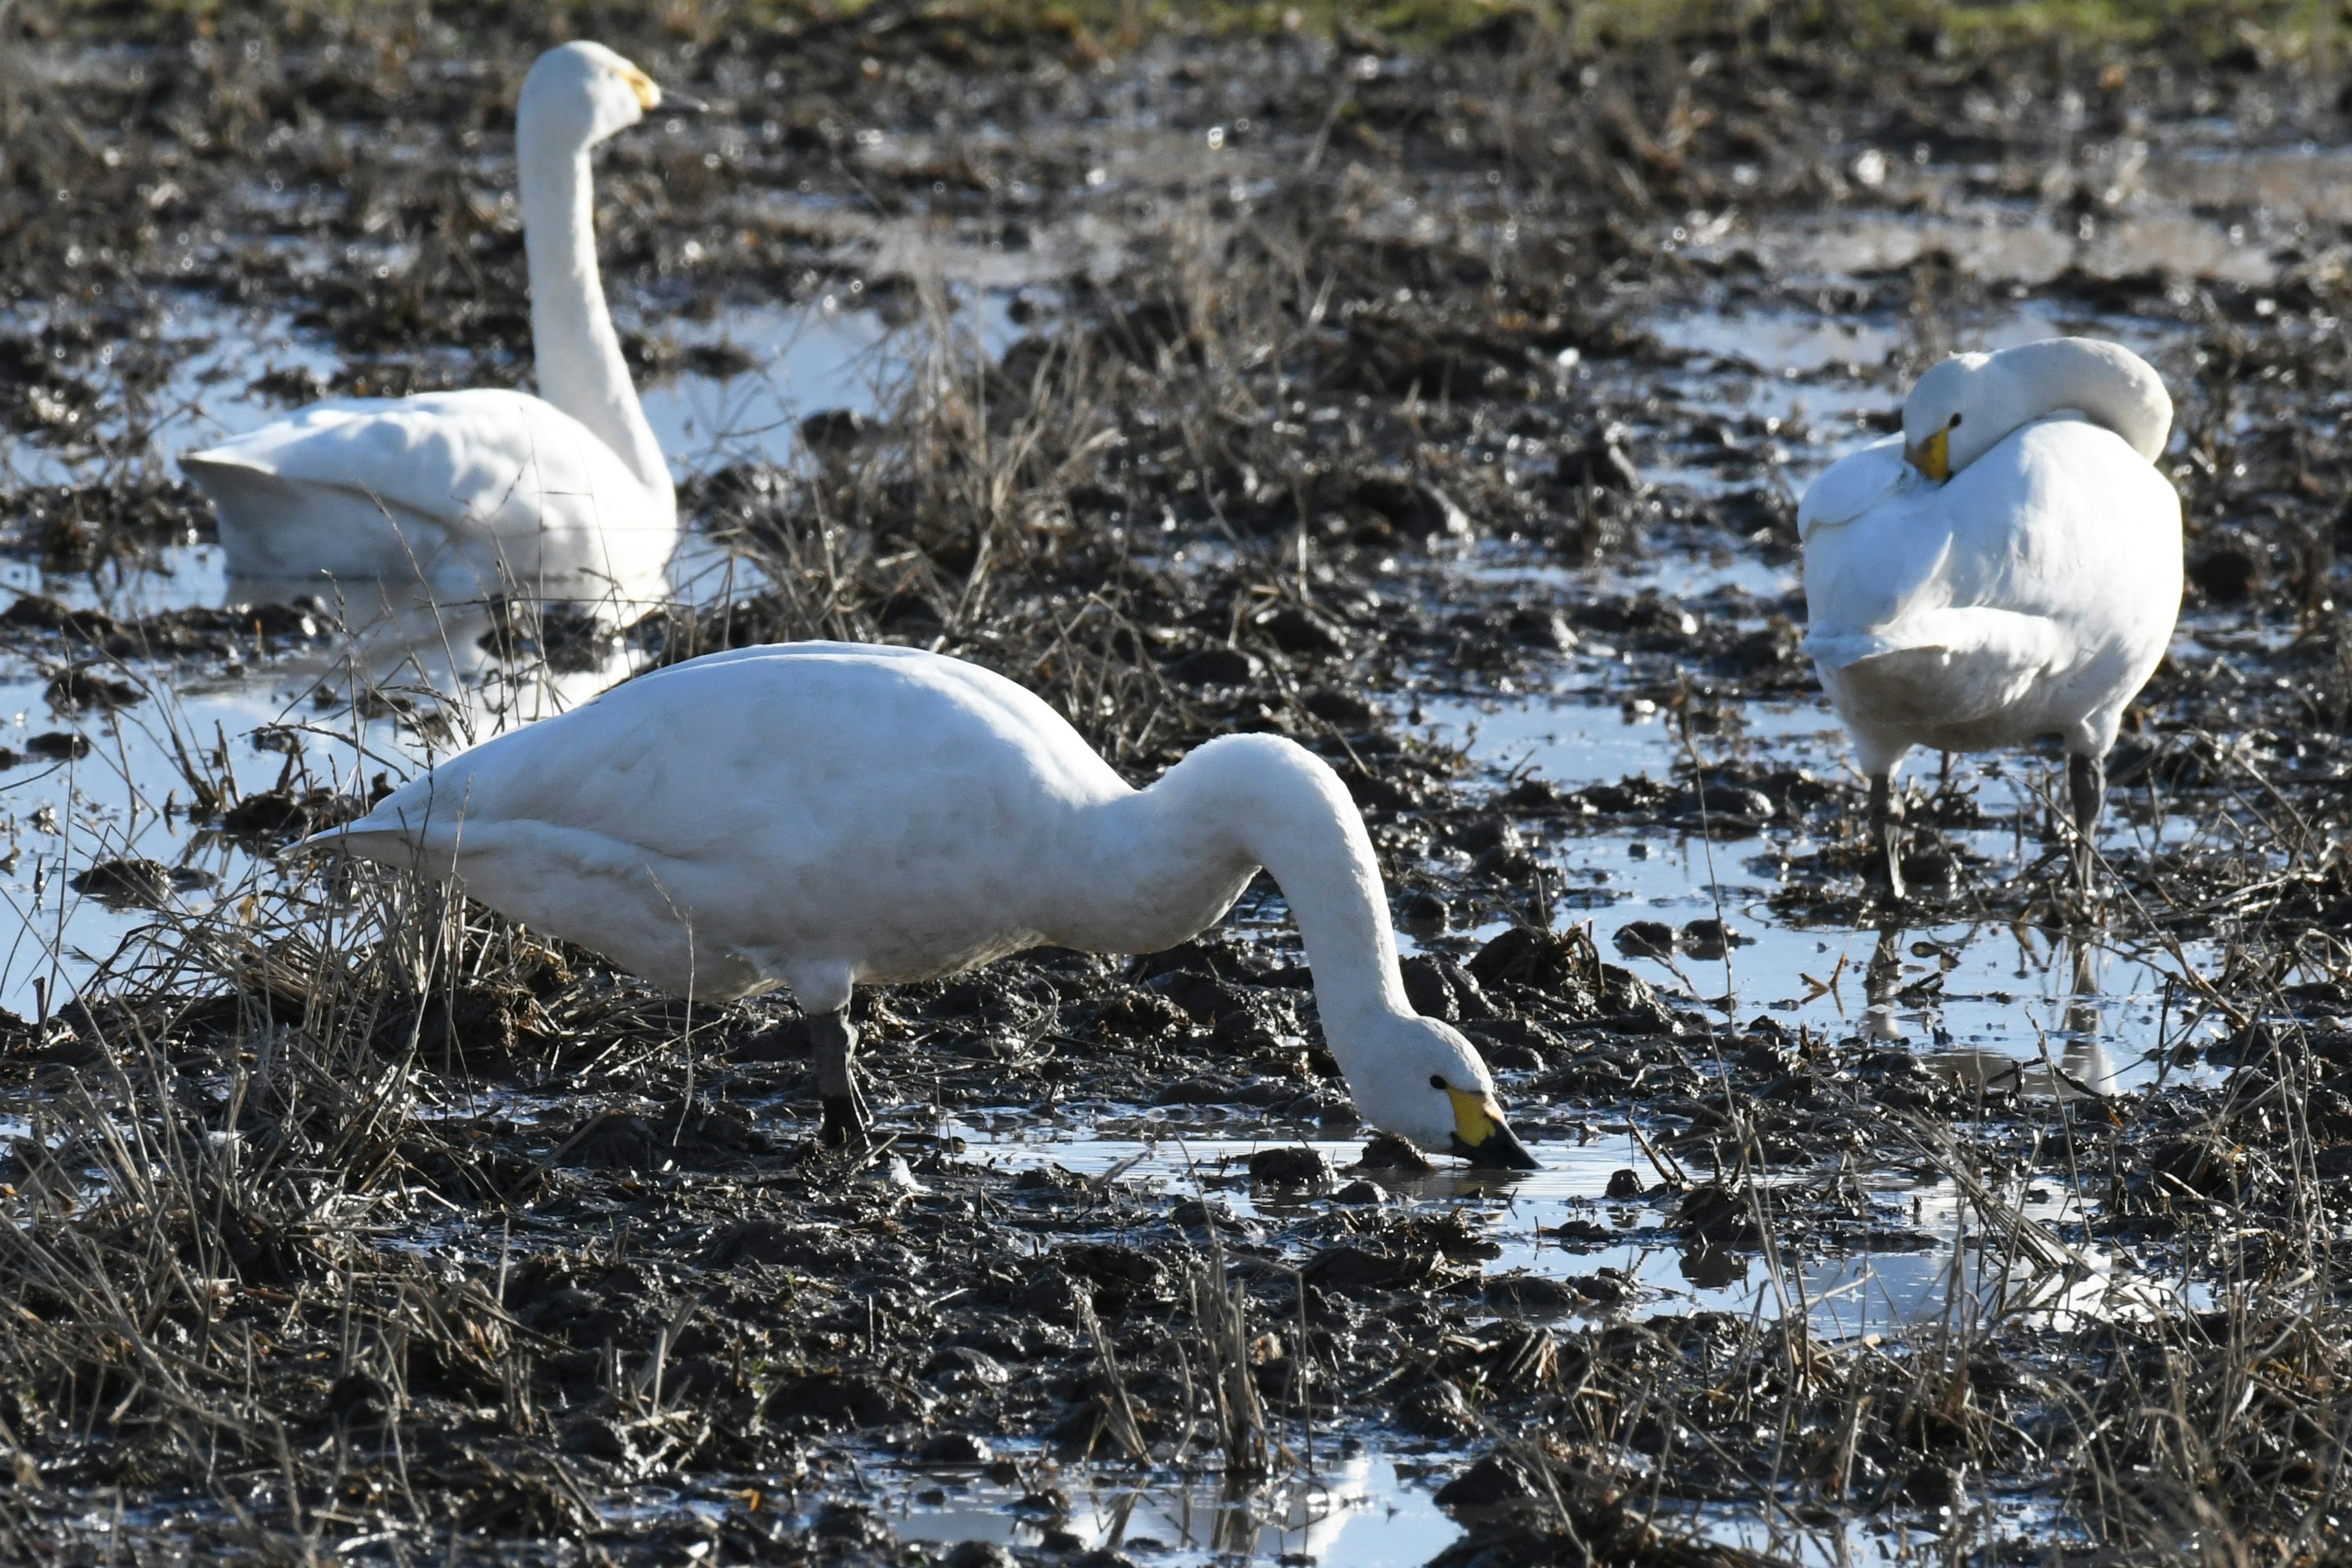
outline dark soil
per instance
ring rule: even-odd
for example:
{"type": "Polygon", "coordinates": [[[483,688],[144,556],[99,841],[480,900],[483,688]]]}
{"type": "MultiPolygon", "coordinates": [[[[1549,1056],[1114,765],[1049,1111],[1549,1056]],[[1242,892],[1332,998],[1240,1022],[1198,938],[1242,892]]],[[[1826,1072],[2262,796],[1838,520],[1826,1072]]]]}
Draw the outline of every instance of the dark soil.
{"type": "MultiPolygon", "coordinates": [[[[1853,205],[1856,153],[1875,146],[2096,226],[2115,149],[2228,120],[2264,142],[2345,140],[2332,79],[2254,43],[2048,44],[1996,57],[1790,5],[1636,44],[1507,16],[1415,52],[1359,34],[1119,38],[996,11],[884,5],[828,20],[600,15],[601,37],[719,110],[617,140],[599,164],[607,282],[646,321],[849,289],[922,328],[936,286],[865,265],[835,220],[931,223],[983,252],[1052,246],[1083,221],[1115,230],[1119,265],[1024,297],[1027,335],[991,364],[940,339],[937,376],[869,420],[819,415],[800,463],[698,475],[681,498],[695,527],[759,564],[766,588],[611,628],[514,605],[485,644],[511,661],[592,659],[611,635],[654,659],[811,634],[917,642],[992,664],[1046,694],[1139,781],[1213,733],[1291,733],[1341,770],[1389,865],[1415,1004],[1472,1036],[1538,1156],[1629,1121],[1650,1152],[1553,1241],[1569,1254],[1653,1239],[1698,1284],[1848,1252],[1944,1247],[1859,1180],[1895,1168],[1961,1192],[1980,1300],[1899,1340],[1830,1343],[1787,1314],[1643,1316],[1622,1276],[1495,1274],[1489,1226],[1381,1140],[1338,1171],[1281,1145],[1360,1133],[1270,885],[1195,944],[1129,960],[1048,952],[857,1002],[885,1141],[861,1158],[818,1151],[804,1030],[787,999],[702,1012],[411,882],[256,878],[157,962],[0,1029],[0,1080],[24,1125],[0,1173],[0,1550],[13,1561],[928,1562],[876,1511],[897,1467],[990,1479],[1034,1499],[1024,1561],[1125,1562],[1065,1528],[1076,1466],[1286,1469],[1317,1439],[1432,1448],[1459,1469],[1438,1500],[1470,1529],[1446,1563],[1756,1562],[1690,1534],[1699,1510],[1755,1521],[1753,1546],[1868,1520],[1989,1561],[2333,1559],[2352,1359],[2334,1192],[2352,1172],[2347,636],[2342,224],[2273,235],[2274,283],[2064,272],[2027,290],[1931,253],[1821,292],[1685,242],[1710,208],[1761,221],[1853,205]],[[1916,361],[2017,294],[2160,327],[2187,442],[2170,457],[2190,522],[2189,642],[2150,684],[2110,765],[2119,824],[2190,816],[2206,830],[2154,858],[2110,835],[2104,901],[2072,893],[2054,818],[2014,825],[2048,855],[1999,867],[1965,852],[1974,798],[1920,787],[1906,820],[1916,904],[1895,910],[1864,880],[1857,791],[1742,742],[1743,704],[1811,690],[1799,600],[1675,600],[1614,583],[1614,568],[1691,552],[1785,563],[1796,546],[1783,455],[1809,437],[1682,397],[1657,312],[1693,304],[1904,318],[1916,361]],[[2179,1006],[2223,1022],[2206,1072],[2126,1097],[1955,1085],[1899,1047],[1789,1031],[1643,982],[1616,957],[1718,954],[1740,937],[1711,921],[1593,934],[1560,920],[1545,868],[1601,833],[1758,837],[1796,826],[1774,905],[1784,920],[1876,928],[1897,981],[1903,925],[1965,919],[2106,932],[2179,961],[2179,1006]],[[1594,641],[1622,655],[1594,698],[1663,710],[1693,761],[1672,776],[1575,788],[1487,773],[1416,732],[1419,696],[1522,692],[1594,641]],[[1146,1107],[1165,1134],[1263,1137],[1260,1156],[1176,1187],[987,1163],[948,1127],[992,1112],[1131,1125],[1146,1107]],[[2010,1309],[2107,1268],[2165,1285],[2147,1310],[2089,1316],[2010,1309]],[[1462,557],[1599,568],[1556,588],[1458,569],[1462,557]],[[2026,1219],[2031,1189],[2076,1194],[2072,1223],[2026,1219]]],[[[5,549],[65,573],[142,559],[210,525],[146,447],[163,312],[186,300],[269,304],[340,353],[346,392],[520,381],[530,365],[508,129],[520,75],[548,37],[504,10],[274,17],[0,7],[0,424],[86,478],[0,499],[5,549]]],[[[321,605],[117,616],[23,595],[0,625],[60,716],[20,765],[59,768],[158,688],[331,645],[321,605]]],[[[310,778],[294,736],[277,784],[247,790],[196,754],[177,809],[264,850],[362,808],[310,778]]],[[[127,858],[87,870],[92,897],[168,903],[173,868],[127,858]]],[[[727,370],[653,333],[631,344],[646,376],[727,370]]]]}

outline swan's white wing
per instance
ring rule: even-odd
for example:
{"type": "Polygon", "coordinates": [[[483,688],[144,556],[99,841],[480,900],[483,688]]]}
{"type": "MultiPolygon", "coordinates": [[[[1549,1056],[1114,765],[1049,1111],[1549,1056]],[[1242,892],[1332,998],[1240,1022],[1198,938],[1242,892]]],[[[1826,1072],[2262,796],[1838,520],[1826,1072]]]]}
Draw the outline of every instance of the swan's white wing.
{"type": "Polygon", "coordinates": [[[1036,941],[1021,914],[1036,904],[1040,860],[1055,853],[1071,808],[1127,795],[1129,786],[1045,704],[1003,679],[942,656],[830,645],[803,645],[717,656],[624,684],[586,705],[466,751],[388,796],[358,822],[295,847],[333,847],[463,880],[477,897],[520,920],[584,942],[673,990],[685,987],[690,963],[708,994],[740,992],[747,980],[714,981],[721,962],[769,975],[833,955],[856,955],[870,973],[919,973],[1003,942],[1036,941]]]}
{"type": "Polygon", "coordinates": [[[659,568],[675,540],[675,504],[667,490],[650,492],[613,452],[573,418],[536,397],[509,391],[477,389],[389,400],[359,399],[323,403],[183,459],[184,469],[214,497],[234,568],[250,574],[403,574],[412,562],[430,574],[458,563],[479,576],[588,574],[633,582],[659,568]]]}
{"type": "Polygon", "coordinates": [[[2043,664],[2061,654],[2063,643],[2054,622],[2044,616],[1979,606],[1918,610],[1882,631],[1846,635],[1817,634],[1808,637],[1805,647],[1818,662],[1836,669],[1895,652],[1930,651],[1966,657],[1986,657],[2021,666],[2043,664]]]}
{"type": "Polygon", "coordinates": [[[1798,525],[1801,542],[1810,539],[1813,528],[1849,522],[1860,517],[1895,489],[1905,477],[1902,438],[1898,434],[1872,443],[1839,460],[1812,481],[1799,502],[1798,525]]]}
{"type": "MultiPolygon", "coordinates": [[[[1081,802],[1125,795],[1129,787],[1049,706],[1016,684],[961,660],[900,648],[808,642],[711,655],[619,686],[579,708],[471,748],[397,790],[350,827],[320,835],[308,845],[428,845],[446,869],[447,854],[470,858],[478,835],[515,823],[562,824],[667,859],[733,869],[753,847],[786,862],[856,842],[867,853],[897,841],[908,822],[936,819],[957,843],[987,841],[1012,801],[1081,802]]],[[[905,846],[915,858],[955,850],[956,845],[905,846]]]]}
{"type": "MultiPolygon", "coordinates": [[[[539,398],[512,391],[477,389],[394,399],[352,399],[321,403],[184,459],[195,469],[215,466],[255,469],[283,480],[338,488],[381,499],[388,505],[453,529],[554,517],[592,516],[598,508],[642,503],[645,489],[613,454],[581,424],[539,398]]],[[[617,516],[602,520],[608,528],[641,520],[617,516]]]]}

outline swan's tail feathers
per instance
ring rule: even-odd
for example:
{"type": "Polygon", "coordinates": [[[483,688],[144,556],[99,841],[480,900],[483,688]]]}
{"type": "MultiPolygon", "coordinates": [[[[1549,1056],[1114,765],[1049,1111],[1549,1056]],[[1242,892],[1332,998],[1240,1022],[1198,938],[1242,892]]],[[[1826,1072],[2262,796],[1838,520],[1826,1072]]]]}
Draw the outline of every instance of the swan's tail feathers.
{"type": "Polygon", "coordinates": [[[310,559],[316,552],[309,541],[335,538],[357,525],[365,529],[372,520],[341,516],[329,518],[319,515],[318,487],[288,478],[228,447],[184,455],[179,461],[184,474],[212,501],[232,568],[248,574],[310,578],[340,562],[310,559]]]}
{"type": "Polygon", "coordinates": [[[363,821],[326,829],[297,841],[278,852],[276,859],[284,865],[321,854],[339,853],[359,858],[397,865],[413,864],[425,850],[409,832],[399,826],[368,826],[363,821]]]}
{"type": "Polygon", "coordinates": [[[289,494],[292,487],[268,468],[240,458],[232,448],[222,447],[182,455],[179,460],[183,472],[225,510],[241,503],[268,502],[289,494]]]}
{"type": "Polygon", "coordinates": [[[2007,710],[2064,658],[2064,639],[2059,628],[2046,617],[1979,606],[1919,612],[1875,631],[1852,634],[1813,633],[1804,647],[1822,669],[1867,682],[1881,702],[1894,702],[1917,721],[1947,726],[1965,724],[2007,710]]]}
{"type": "Polygon", "coordinates": [[[2062,637],[2057,626],[2047,617],[1985,607],[1953,607],[1913,613],[1887,626],[1863,633],[1814,632],[1806,638],[1804,648],[1819,664],[1838,670],[1869,660],[1904,653],[1941,653],[1955,660],[1984,661],[2010,668],[2041,669],[2060,659],[2062,637]]]}

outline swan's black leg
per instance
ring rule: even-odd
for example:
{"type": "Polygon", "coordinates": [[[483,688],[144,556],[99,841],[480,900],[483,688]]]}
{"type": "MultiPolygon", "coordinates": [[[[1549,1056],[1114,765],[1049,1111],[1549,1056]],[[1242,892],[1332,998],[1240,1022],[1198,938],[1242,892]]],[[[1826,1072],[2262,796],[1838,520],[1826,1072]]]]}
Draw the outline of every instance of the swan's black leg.
{"type": "Polygon", "coordinates": [[[2074,854],[2078,882],[2085,893],[2091,890],[2094,832],[2103,807],[2105,789],[2103,757],[2074,755],[2069,758],[2069,797],[2075,833],[2074,854]]]}
{"type": "Polygon", "coordinates": [[[1869,814],[1878,847],[1885,860],[1890,897],[1898,900],[1906,897],[1900,862],[1900,847],[1897,827],[1899,814],[1895,803],[1890,773],[1873,777],[1870,781],[1869,814]]]}
{"type": "Polygon", "coordinates": [[[813,1058],[823,1110],[820,1141],[828,1146],[844,1147],[864,1144],[872,1122],[858,1086],[853,1058],[858,1034],[843,1010],[816,1016],[810,1021],[813,1058]]]}

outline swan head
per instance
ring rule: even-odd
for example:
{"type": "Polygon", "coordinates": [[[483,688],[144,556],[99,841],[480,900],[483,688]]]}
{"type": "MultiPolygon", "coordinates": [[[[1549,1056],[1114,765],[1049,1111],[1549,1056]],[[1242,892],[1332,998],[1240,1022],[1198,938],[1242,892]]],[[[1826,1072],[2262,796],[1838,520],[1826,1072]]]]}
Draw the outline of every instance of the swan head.
{"type": "Polygon", "coordinates": [[[2034,416],[2017,416],[2017,410],[1997,406],[2010,388],[2006,379],[1983,374],[1994,355],[1970,353],[1948,358],[1919,378],[1904,405],[1903,424],[1906,459],[1929,479],[1941,482],[1974,460],[2002,436],[2034,416]]]}
{"type": "Polygon", "coordinates": [[[1381,1014],[1345,1042],[1335,1041],[1360,1112],[1371,1125],[1402,1137],[1428,1152],[1455,1154],[1479,1168],[1533,1170],[1539,1164],[1508,1127],[1486,1066],[1461,1034],[1442,1022],[1414,1015],[1381,1014]]]}
{"type": "Polygon", "coordinates": [[[583,146],[600,142],[636,123],[665,102],[664,91],[646,72],[612,49],[593,42],[575,40],[543,52],[525,78],[518,108],[518,121],[541,122],[583,146]]]}
{"type": "Polygon", "coordinates": [[[2050,416],[2069,411],[2112,431],[2152,462],[2162,452],[2170,429],[2173,408],[2159,375],[2144,359],[2118,343],[2069,336],[2039,341],[1992,353],[1953,355],[1922,375],[1905,402],[1902,419],[1906,459],[1928,479],[1939,482],[1964,469],[2016,429],[2050,416]]]}

